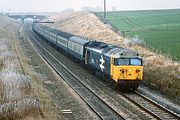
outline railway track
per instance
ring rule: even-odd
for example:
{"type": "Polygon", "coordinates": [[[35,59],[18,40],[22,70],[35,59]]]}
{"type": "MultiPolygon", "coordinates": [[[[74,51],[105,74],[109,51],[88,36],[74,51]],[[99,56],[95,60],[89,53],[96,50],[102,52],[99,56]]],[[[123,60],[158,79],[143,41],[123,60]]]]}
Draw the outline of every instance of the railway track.
{"type": "Polygon", "coordinates": [[[134,92],[136,93],[127,93],[122,95],[131,102],[136,105],[144,111],[149,114],[155,118],[159,120],[180,120],[180,116],[169,110],[165,108],[159,104],[151,100],[145,96],[140,93],[136,91],[134,92]]]}
{"type": "Polygon", "coordinates": [[[60,75],[62,79],[66,81],[71,87],[86,103],[99,117],[100,119],[107,120],[123,120],[126,118],[124,118],[116,111],[109,105],[99,96],[89,89],[85,84],[81,82],[81,80],[70,71],[61,63],[45,48],[36,40],[30,31],[29,28],[26,27],[26,37],[32,45],[33,45],[38,52],[56,72],[60,75]],[[31,40],[28,39],[29,37],[31,40]]]}

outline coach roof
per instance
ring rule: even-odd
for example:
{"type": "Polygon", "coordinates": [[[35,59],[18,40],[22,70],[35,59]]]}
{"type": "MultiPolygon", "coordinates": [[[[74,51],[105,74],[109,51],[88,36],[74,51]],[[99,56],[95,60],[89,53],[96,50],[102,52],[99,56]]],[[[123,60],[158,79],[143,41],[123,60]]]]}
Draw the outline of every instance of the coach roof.
{"type": "Polygon", "coordinates": [[[88,41],[89,43],[89,40],[85,38],[76,36],[74,36],[70,38],[70,41],[74,42],[78,44],[83,45],[87,43],[88,41]]]}

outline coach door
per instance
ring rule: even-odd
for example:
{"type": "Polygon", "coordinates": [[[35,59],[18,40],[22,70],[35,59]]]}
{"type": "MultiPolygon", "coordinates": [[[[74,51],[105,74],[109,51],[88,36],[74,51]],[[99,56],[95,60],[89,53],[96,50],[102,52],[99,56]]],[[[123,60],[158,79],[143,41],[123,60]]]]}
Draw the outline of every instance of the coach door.
{"type": "Polygon", "coordinates": [[[90,50],[89,52],[86,48],[85,59],[85,64],[87,65],[88,62],[90,57],[90,50]]]}

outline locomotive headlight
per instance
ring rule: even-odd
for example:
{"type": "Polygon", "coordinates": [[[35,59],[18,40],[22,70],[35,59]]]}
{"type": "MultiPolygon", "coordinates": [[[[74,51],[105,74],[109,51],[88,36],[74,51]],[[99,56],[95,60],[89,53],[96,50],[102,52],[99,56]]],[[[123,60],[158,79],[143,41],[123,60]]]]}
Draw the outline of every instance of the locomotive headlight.
{"type": "Polygon", "coordinates": [[[129,72],[133,71],[131,70],[130,68],[129,72]]]}

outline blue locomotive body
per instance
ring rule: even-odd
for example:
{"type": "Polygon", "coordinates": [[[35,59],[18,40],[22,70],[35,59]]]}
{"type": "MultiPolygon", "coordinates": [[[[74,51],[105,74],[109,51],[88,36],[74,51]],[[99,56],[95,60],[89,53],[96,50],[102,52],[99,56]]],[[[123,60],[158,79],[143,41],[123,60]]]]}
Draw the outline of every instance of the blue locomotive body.
{"type": "Polygon", "coordinates": [[[95,41],[93,42],[88,45],[87,46],[87,65],[92,69],[94,70],[92,71],[97,71],[101,73],[103,74],[101,75],[105,75],[109,77],[110,77],[110,57],[105,54],[106,53],[108,48],[108,44],[103,43],[101,42],[97,42],[95,41]]]}

